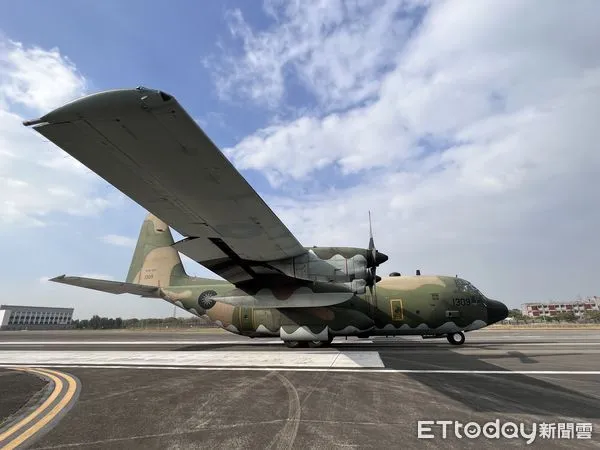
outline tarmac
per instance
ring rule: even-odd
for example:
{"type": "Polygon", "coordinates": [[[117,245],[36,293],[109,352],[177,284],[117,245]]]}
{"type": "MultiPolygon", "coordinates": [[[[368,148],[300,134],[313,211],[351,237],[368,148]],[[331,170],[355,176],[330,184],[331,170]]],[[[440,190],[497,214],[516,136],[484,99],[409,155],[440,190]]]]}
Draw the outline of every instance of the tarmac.
{"type": "Polygon", "coordinates": [[[530,448],[600,448],[600,330],[488,330],[468,333],[464,346],[452,346],[445,340],[424,340],[419,337],[352,339],[336,339],[328,349],[288,349],[277,339],[251,339],[218,332],[130,332],[124,331],[0,332],[0,445],[28,434],[21,444],[30,448],[149,449],[213,448],[274,449],[420,448],[502,448],[525,445],[527,440],[511,423],[528,433],[537,428],[530,448]],[[37,411],[37,418],[1,440],[3,435],[37,411]],[[445,421],[453,423],[422,424],[420,438],[418,421],[445,421]],[[45,409],[40,409],[54,392],[55,398],[45,409]],[[53,411],[57,414],[40,425],[53,411]],[[60,382],[48,380],[52,373],[60,382]]]}

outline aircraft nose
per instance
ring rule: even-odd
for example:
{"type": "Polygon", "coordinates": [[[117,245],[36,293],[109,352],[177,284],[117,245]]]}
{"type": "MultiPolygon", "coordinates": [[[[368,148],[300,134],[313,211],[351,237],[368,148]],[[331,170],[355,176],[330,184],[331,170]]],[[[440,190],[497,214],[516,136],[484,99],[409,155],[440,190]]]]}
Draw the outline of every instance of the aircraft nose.
{"type": "Polygon", "coordinates": [[[493,300],[488,300],[487,305],[488,322],[491,324],[504,320],[508,315],[508,309],[506,305],[499,301],[493,300]]]}

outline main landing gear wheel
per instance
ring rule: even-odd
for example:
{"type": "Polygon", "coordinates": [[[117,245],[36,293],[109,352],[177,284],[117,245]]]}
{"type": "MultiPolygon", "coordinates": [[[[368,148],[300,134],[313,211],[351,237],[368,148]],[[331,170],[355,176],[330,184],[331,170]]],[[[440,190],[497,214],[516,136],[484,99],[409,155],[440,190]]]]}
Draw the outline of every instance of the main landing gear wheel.
{"type": "Polygon", "coordinates": [[[309,347],[312,348],[328,347],[330,346],[333,339],[333,337],[331,337],[326,341],[309,341],[308,344],[309,347]]]}
{"type": "Polygon", "coordinates": [[[289,348],[301,348],[309,346],[307,341],[289,341],[287,340],[283,343],[289,348]]]}
{"type": "Polygon", "coordinates": [[[448,334],[447,337],[448,342],[453,345],[462,345],[465,341],[465,336],[463,332],[458,332],[456,333],[448,334]]]}

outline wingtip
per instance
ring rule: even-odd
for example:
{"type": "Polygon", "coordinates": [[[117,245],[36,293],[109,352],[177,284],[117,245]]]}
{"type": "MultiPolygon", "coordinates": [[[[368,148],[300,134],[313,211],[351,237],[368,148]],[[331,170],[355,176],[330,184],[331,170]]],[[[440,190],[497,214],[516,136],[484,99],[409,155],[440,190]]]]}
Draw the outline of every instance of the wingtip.
{"type": "Polygon", "coordinates": [[[22,124],[27,127],[40,124],[44,122],[42,119],[32,119],[34,120],[23,121],[22,124]]]}
{"type": "Polygon", "coordinates": [[[62,275],[54,277],[54,278],[49,279],[49,281],[58,282],[62,281],[66,276],[66,274],[62,274],[62,275]]]}

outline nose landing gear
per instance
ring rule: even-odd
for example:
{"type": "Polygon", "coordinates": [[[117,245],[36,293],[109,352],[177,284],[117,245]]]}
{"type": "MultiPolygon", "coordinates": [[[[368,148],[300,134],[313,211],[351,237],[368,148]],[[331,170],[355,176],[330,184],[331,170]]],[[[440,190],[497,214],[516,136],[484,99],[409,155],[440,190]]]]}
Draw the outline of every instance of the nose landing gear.
{"type": "Polygon", "coordinates": [[[456,332],[458,333],[453,333],[449,334],[446,336],[449,343],[453,345],[462,345],[465,341],[465,336],[463,332],[456,332]]]}

